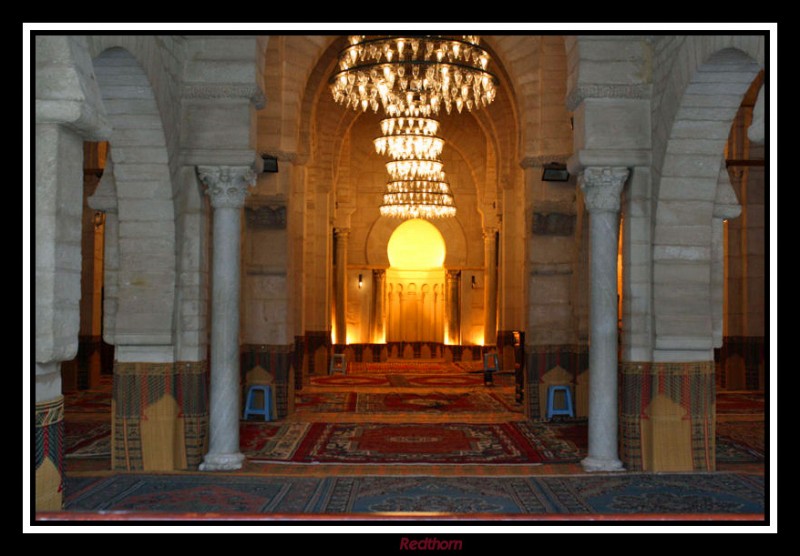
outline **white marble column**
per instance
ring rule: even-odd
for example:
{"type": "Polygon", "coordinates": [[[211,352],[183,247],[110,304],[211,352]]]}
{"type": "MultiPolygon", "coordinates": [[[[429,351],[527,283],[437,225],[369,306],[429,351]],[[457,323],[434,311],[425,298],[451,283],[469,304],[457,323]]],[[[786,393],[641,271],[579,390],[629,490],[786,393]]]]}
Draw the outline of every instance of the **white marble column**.
{"type": "Polygon", "coordinates": [[[447,315],[446,330],[447,336],[446,343],[451,344],[460,344],[460,313],[459,309],[460,301],[460,292],[461,270],[446,270],[446,317],[447,315]]]}
{"type": "Polygon", "coordinates": [[[618,455],[618,391],[617,266],[619,226],[620,195],[630,171],[623,167],[589,167],[584,170],[581,182],[586,207],[590,214],[590,277],[591,287],[590,310],[589,398],[588,423],[588,455],[581,463],[586,472],[622,470],[622,463],[618,455]]]}
{"type": "Polygon", "coordinates": [[[384,309],[385,287],[386,273],[385,269],[372,269],[373,281],[373,328],[371,341],[374,343],[382,343],[386,341],[386,333],[385,326],[384,309]]]}
{"type": "Polygon", "coordinates": [[[484,345],[495,345],[497,341],[497,247],[496,240],[497,228],[485,228],[483,233],[485,258],[484,285],[484,345]]]}
{"type": "Polygon", "coordinates": [[[345,228],[334,228],[335,252],[335,282],[334,286],[335,318],[335,344],[346,344],[346,304],[347,300],[346,296],[347,260],[347,248],[349,233],[349,229],[345,228]]]}
{"type": "Polygon", "coordinates": [[[213,209],[213,247],[211,335],[210,432],[210,448],[199,469],[205,471],[241,469],[244,458],[239,446],[240,395],[239,350],[240,249],[241,213],[248,186],[254,185],[255,175],[249,167],[235,166],[200,166],[197,171],[201,181],[206,185],[213,209]]]}

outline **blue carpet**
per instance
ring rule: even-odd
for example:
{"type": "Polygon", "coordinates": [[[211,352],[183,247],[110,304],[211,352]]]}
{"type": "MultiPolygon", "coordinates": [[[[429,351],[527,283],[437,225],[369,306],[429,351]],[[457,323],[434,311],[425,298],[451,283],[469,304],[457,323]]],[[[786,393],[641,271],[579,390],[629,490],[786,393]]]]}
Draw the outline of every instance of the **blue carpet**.
{"type": "Polygon", "coordinates": [[[193,474],[189,475],[123,474],[106,477],[66,477],[65,505],[66,511],[193,512],[201,513],[362,514],[441,512],[456,514],[728,514],[764,512],[764,477],[730,473],[660,474],[622,473],[610,475],[527,477],[347,477],[307,478],[193,474]]]}

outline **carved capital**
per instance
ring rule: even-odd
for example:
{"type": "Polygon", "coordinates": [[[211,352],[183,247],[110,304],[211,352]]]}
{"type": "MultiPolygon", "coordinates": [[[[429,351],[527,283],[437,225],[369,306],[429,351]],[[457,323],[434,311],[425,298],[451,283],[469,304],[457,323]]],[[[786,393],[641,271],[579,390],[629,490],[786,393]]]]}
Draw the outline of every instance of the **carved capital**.
{"type": "Polygon", "coordinates": [[[381,281],[385,279],[386,271],[385,269],[373,269],[372,271],[374,279],[377,281],[381,281]]]}
{"type": "Polygon", "coordinates": [[[342,241],[346,240],[349,236],[350,232],[350,228],[334,228],[334,235],[337,240],[342,240],[342,241]]]}
{"type": "Polygon", "coordinates": [[[491,243],[492,247],[494,245],[495,237],[498,231],[498,229],[494,227],[483,227],[483,238],[486,243],[491,243]]]}
{"type": "Polygon", "coordinates": [[[247,166],[198,166],[197,171],[199,178],[206,186],[206,192],[210,197],[212,206],[216,209],[221,208],[239,208],[243,206],[248,187],[255,185],[256,175],[252,168],[247,166]]]}
{"type": "Polygon", "coordinates": [[[589,212],[618,212],[620,208],[620,194],[629,175],[628,167],[587,167],[579,178],[580,186],[584,194],[585,205],[589,212]]]}

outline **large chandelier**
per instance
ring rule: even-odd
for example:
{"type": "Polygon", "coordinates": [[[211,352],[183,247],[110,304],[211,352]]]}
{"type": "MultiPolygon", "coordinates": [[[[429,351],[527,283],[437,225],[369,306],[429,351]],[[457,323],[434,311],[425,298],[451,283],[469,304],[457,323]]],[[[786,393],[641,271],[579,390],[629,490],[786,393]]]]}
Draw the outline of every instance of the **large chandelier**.
{"type": "Polygon", "coordinates": [[[491,57],[479,44],[479,36],[413,36],[407,37],[354,35],[349,37],[349,45],[339,53],[339,71],[331,77],[331,88],[335,101],[349,108],[376,111],[381,105],[388,116],[428,116],[438,114],[442,105],[449,114],[454,107],[460,113],[465,106],[469,111],[491,104],[496,94],[496,77],[486,70],[491,57]]]}
{"type": "Polygon", "coordinates": [[[374,140],[376,152],[392,159],[386,165],[389,178],[380,211],[382,215],[403,218],[430,218],[453,217],[456,212],[455,203],[440,160],[445,141],[438,135],[439,123],[434,117],[443,106],[446,112],[478,109],[491,103],[496,95],[496,79],[487,69],[490,57],[480,45],[478,36],[349,36],[349,45],[339,53],[339,71],[332,76],[330,82],[334,100],[347,108],[378,111],[381,107],[387,117],[381,120],[381,135],[374,140]]]}

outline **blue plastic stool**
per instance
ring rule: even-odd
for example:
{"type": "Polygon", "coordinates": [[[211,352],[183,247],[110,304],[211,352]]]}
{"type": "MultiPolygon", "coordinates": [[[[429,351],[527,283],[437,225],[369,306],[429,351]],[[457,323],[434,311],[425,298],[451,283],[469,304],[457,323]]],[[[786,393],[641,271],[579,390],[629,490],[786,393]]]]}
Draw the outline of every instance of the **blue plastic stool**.
{"type": "Polygon", "coordinates": [[[571,390],[569,386],[563,385],[551,385],[548,389],[546,412],[546,419],[549,420],[555,415],[566,415],[574,418],[574,413],[571,395],[571,390]],[[557,410],[554,406],[555,393],[560,391],[565,393],[565,407],[557,410]]]}
{"type": "Polygon", "coordinates": [[[499,371],[498,353],[486,353],[483,357],[484,384],[490,387],[493,383],[493,373],[499,371]]]}
{"type": "Polygon", "coordinates": [[[253,415],[257,416],[259,415],[263,416],[265,421],[272,421],[272,405],[271,386],[257,384],[249,386],[247,394],[243,420],[247,420],[249,416],[253,415]],[[255,394],[259,391],[263,393],[264,401],[263,408],[255,407],[255,394]]]}
{"type": "Polygon", "coordinates": [[[347,365],[346,358],[344,354],[333,354],[330,364],[329,371],[329,375],[335,374],[337,373],[346,374],[347,365]]]}

